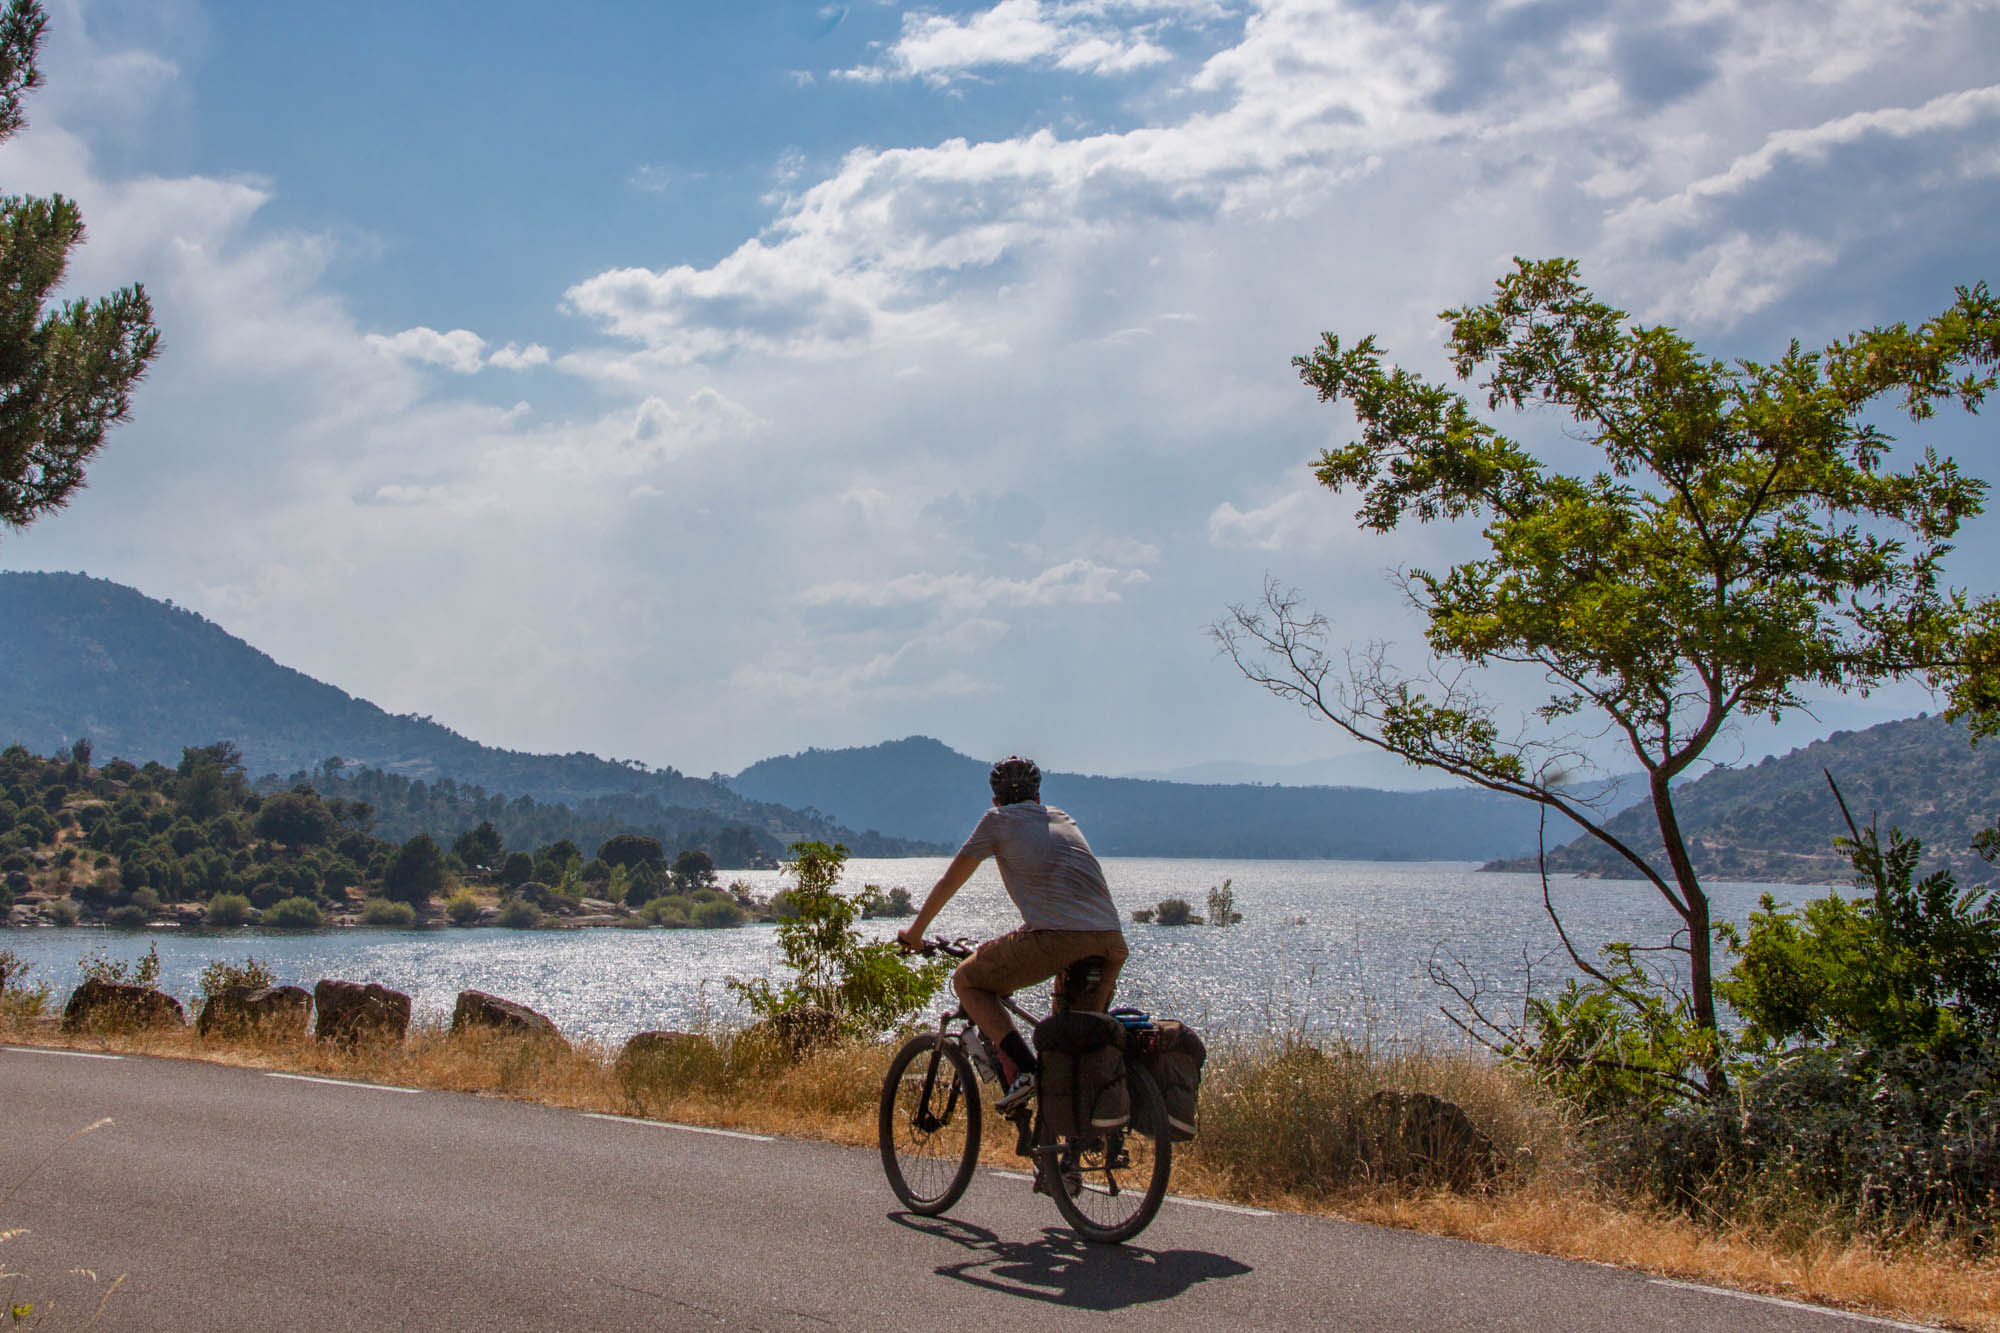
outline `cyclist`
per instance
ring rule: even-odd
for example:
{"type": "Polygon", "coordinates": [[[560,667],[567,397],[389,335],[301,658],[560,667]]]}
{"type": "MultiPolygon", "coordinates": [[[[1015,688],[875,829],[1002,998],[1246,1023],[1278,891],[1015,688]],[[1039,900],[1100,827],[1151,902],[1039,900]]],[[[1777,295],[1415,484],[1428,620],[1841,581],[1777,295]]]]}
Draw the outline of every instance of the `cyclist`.
{"type": "Polygon", "coordinates": [[[925,930],[986,857],[996,858],[1005,890],[1023,917],[1022,927],[982,944],[953,974],[953,987],[965,1010],[997,1052],[1006,1089],[994,1105],[1003,1112],[1025,1103],[1034,1093],[1039,1064],[1001,1003],[1001,996],[1056,976],[1058,999],[1077,1009],[1105,1011],[1128,951],[1102,869],[1072,817],[1040,801],[1041,772],[1033,761],[1013,755],[993,765],[989,777],[994,801],[931,890],[914,920],[897,938],[906,949],[920,949],[925,930]],[[1105,958],[1103,976],[1093,994],[1064,995],[1062,975],[1069,966],[1093,955],[1105,958]]]}

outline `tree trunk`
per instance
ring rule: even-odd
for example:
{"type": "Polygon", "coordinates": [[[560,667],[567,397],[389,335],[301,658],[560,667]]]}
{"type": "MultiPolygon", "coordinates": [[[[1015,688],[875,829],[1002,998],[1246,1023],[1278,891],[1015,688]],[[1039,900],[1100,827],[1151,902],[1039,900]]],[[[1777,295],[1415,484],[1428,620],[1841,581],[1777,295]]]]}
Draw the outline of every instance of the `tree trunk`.
{"type": "Polygon", "coordinates": [[[1689,931],[1690,994],[1696,1024],[1710,1039],[1710,1053],[1704,1064],[1703,1077],[1709,1094],[1716,1097],[1727,1091],[1727,1076],[1722,1063],[1712,977],[1712,933],[1710,904],[1695,875],[1674,810],[1668,777],[1657,769],[1650,776],[1650,791],[1664,846],[1681,898],[1674,905],[1689,931]]]}

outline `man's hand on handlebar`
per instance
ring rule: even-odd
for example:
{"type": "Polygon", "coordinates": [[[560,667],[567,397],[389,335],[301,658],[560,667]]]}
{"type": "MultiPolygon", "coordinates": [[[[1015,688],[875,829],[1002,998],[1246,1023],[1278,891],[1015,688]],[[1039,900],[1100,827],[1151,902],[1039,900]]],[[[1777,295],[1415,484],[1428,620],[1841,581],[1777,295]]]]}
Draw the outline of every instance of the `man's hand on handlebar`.
{"type": "Polygon", "coordinates": [[[905,953],[919,953],[926,952],[925,941],[912,925],[897,934],[896,941],[900,950],[905,953]]]}

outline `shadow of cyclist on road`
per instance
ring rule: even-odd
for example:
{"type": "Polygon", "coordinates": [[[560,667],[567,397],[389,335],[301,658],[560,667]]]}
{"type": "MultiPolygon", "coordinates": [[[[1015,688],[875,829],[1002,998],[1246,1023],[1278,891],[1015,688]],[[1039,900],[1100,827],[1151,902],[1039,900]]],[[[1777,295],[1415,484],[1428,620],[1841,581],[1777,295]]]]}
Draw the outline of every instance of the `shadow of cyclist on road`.
{"type": "Polygon", "coordinates": [[[1101,1245],[1085,1242],[1063,1228],[1050,1227],[1034,1242],[1003,1241],[996,1233],[961,1221],[896,1212],[889,1217],[898,1224],[951,1242],[972,1253],[972,1257],[936,1268],[939,1275],[997,1292],[1083,1310],[1108,1311],[1175,1298],[1199,1282],[1247,1275],[1251,1267],[1228,1257],[1200,1250],[1151,1250],[1135,1245],[1101,1245]]]}

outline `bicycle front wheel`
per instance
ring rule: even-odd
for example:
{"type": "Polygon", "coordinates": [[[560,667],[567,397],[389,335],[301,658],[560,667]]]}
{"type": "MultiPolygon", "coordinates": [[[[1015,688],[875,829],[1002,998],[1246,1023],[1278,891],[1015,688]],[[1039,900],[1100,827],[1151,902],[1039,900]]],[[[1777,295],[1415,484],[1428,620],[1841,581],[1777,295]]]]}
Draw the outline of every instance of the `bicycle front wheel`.
{"type": "Polygon", "coordinates": [[[884,1082],[879,1115],[879,1146],[885,1173],[893,1191],[911,1212],[928,1216],[944,1212],[965,1192],[975,1170],[981,1137],[981,1105],[974,1073],[960,1045],[931,1032],[912,1037],[895,1055],[884,1082]]]}
{"type": "Polygon", "coordinates": [[[1066,1221],[1085,1240],[1103,1243],[1121,1243],[1139,1234],[1153,1219],[1166,1195],[1171,1169],[1172,1148],[1163,1101],[1155,1081],[1147,1070],[1134,1063],[1127,1074],[1133,1112],[1127,1128],[1104,1135],[1067,1138],[1038,1150],[1038,1165],[1044,1184],[1066,1221]]]}

